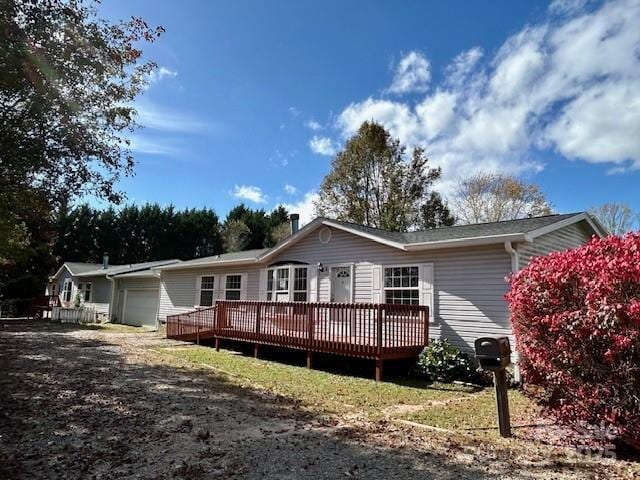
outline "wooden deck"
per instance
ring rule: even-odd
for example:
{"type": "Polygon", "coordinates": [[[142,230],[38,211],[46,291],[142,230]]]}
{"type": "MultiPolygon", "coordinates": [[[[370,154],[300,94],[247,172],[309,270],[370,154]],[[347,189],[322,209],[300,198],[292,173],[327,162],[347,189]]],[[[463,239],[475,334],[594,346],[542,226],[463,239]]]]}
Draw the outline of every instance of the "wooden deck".
{"type": "Polygon", "coordinates": [[[215,339],[218,348],[220,339],[230,339],[254,344],[256,357],[259,345],[269,345],[307,351],[307,366],[312,367],[312,353],[317,352],[374,359],[376,363],[376,380],[381,378],[384,359],[408,358],[416,356],[428,342],[429,307],[414,305],[310,303],[289,302],[217,301],[216,306],[167,317],[167,338],[189,341],[215,339]]]}

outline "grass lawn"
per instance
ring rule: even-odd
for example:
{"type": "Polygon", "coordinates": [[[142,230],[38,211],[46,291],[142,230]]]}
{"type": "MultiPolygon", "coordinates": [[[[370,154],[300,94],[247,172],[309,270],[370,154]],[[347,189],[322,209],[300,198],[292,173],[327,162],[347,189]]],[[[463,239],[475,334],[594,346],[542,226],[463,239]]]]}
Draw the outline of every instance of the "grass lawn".
{"type": "MultiPolygon", "coordinates": [[[[498,435],[496,413],[495,395],[492,388],[488,388],[473,395],[465,402],[451,402],[446,404],[434,405],[426,409],[411,413],[405,417],[407,420],[435,427],[451,430],[466,430],[471,432],[486,433],[498,435]]],[[[538,411],[536,405],[523,395],[519,390],[509,390],[509,405],[512,427],[523,426],[535,423],[538,411]]]]}
{"type": "Polygon", "coordinates": [[[302,405],[315,408],[328,412],[343,413],[347,411],[360,412],[364,411],[370,414],[381,414],[382,409],[399,405],[423,405],[429,402],[459,399],[469,395],[472,390],[464,386],[441,384],[432,384],[417,380],[405,380],[378,382],[368,379],[337,374],[248,357],[227,351],[216,352],[213,348],[192,346],[187,348],[155,348],[164,355],[171,355],[197,365],[206,365],[229,375],[242,385],[257,388],[288,397],[300,402],[302,405]]]}

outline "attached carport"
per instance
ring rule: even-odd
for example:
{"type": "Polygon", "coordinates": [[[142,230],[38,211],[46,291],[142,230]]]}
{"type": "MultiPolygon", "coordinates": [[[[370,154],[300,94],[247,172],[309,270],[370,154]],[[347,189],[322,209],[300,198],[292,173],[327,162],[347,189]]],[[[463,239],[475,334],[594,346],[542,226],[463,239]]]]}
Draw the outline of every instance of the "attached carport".
{"type": "Polygon", "coordinates": [[[157,324],[160,280],[153,271],[148,270],[144,271],[128,273],[114,276],[114,296],[116,300],[113,319],[119,323],[156,329],[157,324]]]}

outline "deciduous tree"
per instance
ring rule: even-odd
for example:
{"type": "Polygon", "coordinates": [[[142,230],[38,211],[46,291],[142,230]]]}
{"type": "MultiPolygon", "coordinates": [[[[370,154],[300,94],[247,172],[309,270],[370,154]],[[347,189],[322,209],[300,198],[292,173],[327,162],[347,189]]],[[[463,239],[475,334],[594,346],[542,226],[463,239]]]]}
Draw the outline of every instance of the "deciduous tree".
{"type": "Polygon", "coordinates": [[[480,173],[461,180],[451,200],[452,207],[459,223],[469,224],[487,222],[494,222],[552,214],[552,207],[538,186],[507,175],[480,173]]]}
{"type": "Polygon", "coordinates": [[[618,235],[622,235],[638,228],[638,222],[640,219],[628,205],[624,203],[609,202],[591,209],[590,213],[597,217],[598,219],[611,234],[618,235]]]}
{"type": "Polygon", "coordinates": [[[405,231],[411,229],[454,224],[452,219],[441,197],[432,190],[433,183],[441,177],[441,169],[430,167],[423,148],[415,147],[407,159],[407,149],[380,124],[366,121],[333,160],[331,171],[322,182],[316,207],[318,214],[342,220],[393,231],[405,231]]]}

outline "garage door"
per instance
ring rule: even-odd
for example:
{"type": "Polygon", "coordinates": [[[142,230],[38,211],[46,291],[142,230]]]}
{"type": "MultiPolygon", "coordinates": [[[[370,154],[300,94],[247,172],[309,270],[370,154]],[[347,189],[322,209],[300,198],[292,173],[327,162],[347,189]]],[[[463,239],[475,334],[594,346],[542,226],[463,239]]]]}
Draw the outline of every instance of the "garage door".
{"type": "Polygon", "coordinates": [[[131,325],[143,326],[155,328],[156,324],[156,315],[158,296],[157,290],[153,289],[127,289],[124,319],[123,323],[131,325]]]}

